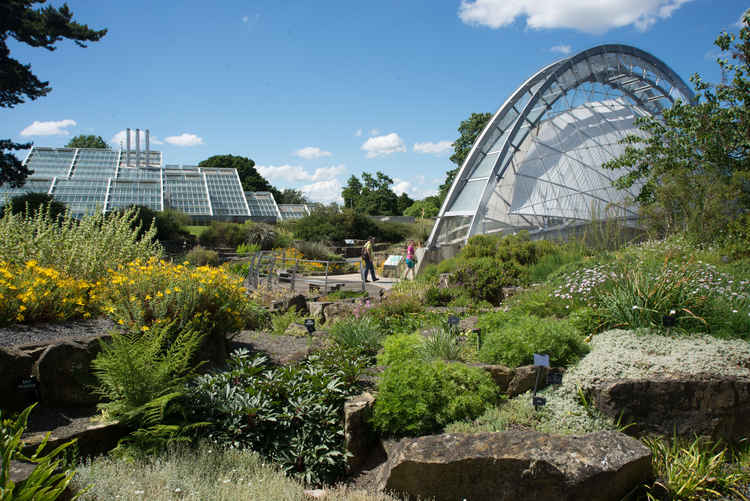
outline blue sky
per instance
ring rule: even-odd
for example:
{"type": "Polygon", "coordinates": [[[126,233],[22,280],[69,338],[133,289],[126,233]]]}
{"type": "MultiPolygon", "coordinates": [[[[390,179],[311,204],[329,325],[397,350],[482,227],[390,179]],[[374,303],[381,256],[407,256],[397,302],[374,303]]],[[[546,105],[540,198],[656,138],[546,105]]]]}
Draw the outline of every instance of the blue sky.
{"type": "Polygon", "coordinates": [[[125,127],[150,129],[153,149],[162,150],[166,163],[194,164],[214,154],[247,155],[275,186],[301,189],[316,201],[336,201],[349,176],[380,170],[396,180],[394,188],[418,199],[434,192],[452,165],[448,159],[459,123],[473,112],[495,112],[512,91],[538,69],[560,58],[602,43],[624,43],[644,49],[667,63],[686,81],[696,71],[711,81],[720,80],[713,41],[722,30],[738,32],[738,21],[749,3],[736,0],[506,0],[293,1],[278,0],[199,2],[68,0],[76,19],[94,28],[109,28],[106,37],[83,50],[64,40],[53,53],[9,41],[12,56],[25,63],[54,89],[48,96],[1,111],[0,138],[34,142],[38,146],[63,146],[75,134],[97,134],[117,147],[125,127]]]}

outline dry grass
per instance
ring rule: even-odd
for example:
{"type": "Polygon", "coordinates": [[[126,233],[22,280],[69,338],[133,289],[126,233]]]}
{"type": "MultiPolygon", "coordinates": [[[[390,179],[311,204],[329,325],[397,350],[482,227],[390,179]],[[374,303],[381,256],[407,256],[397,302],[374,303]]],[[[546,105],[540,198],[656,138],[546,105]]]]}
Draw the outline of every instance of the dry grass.
{"type": "MultiPolygon", "coordinates": [[[[233,501],[263,499],[282,501],[303,501],[311,499],[304,494],[305,486],[287,477],[276,468],[263,462],[258,455],[250,451],[228,450],[217,450],[209,444],[204,444],[196,449],[176,448],[156,457],[132,461],[102,457],[78,466],[74,484],[77,489],[92,485],[79,499],[83,501],[106,500],[139,501],[196,500],[233,501]]],[[[380,493],[371,493],[344,487],[326,489],[326,501],[396,501],[396,498],[380,493]]]]}

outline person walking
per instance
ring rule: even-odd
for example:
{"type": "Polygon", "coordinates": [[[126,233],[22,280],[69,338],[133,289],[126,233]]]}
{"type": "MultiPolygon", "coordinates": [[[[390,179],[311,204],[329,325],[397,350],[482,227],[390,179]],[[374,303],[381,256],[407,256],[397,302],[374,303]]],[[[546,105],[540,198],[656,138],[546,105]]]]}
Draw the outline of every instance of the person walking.
{"type": "Polygon", "coordinates": [[[373,263],[373,244],[375,239],[371,236],[364,245],[362,251],[362,257],[365,263],[363,280],[367,283],[367,276],[368,270],[370,270],[373,282],[378,280],[375,275],[375,271],[373,263]]]}
{"type": "Polygon", "coordinates": [[[411,280],[415,280],[415,272],[414,268],[416,263],[414,241],[410,240],[408,243],[406,251],[406,268],[402,276],[402,280],[407,278],[410,272],[411,274],[411,280]]]}

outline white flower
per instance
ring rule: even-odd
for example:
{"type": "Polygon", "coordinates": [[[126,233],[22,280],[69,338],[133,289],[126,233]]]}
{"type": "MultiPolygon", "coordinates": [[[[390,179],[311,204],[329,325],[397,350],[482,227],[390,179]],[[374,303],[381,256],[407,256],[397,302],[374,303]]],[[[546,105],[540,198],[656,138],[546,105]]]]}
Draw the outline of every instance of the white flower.
{"type": "Polygon", "coordinates": [[[633,305],[632,309],[635,310],[639,309],[638,305],[633,305]]]}
{"type": "Polygon", "coordinates": [[[669,315],[672,316],[676,314],[676,312],[673,308],[671,311],[670,309],[669,315]]]}

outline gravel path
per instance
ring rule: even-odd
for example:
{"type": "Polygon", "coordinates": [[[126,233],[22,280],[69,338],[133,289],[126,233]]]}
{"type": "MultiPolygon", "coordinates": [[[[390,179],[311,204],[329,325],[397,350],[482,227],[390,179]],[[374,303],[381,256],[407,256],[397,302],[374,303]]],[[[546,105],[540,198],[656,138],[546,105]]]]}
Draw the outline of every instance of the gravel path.
{"type": "Polygon", "coordinates": [[[0,346],[10,346],[45,343],[55,339],[64,338],[90,336],[105,333],[115,328],[115,323],[107,318],[100,318],[91,320],[71,321],[57,324],[53,323],[44,323],[27,325],[21,324],[0,328],[0,346]]]}

